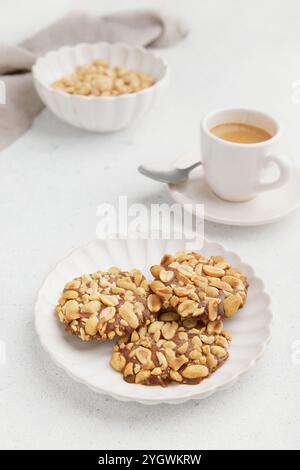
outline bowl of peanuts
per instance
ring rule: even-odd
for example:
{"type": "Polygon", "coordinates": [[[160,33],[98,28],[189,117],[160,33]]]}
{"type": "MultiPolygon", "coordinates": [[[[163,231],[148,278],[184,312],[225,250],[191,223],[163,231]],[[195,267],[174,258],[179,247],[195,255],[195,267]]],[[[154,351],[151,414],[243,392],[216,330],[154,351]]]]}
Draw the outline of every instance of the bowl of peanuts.
{"type": "Polygon", "coordinates": [[[165,62],[150,51],[139,47],[134,47],[123,44],[113,44],[103,42],[94,44],[79,44],[75,46],[65,46],[55,51],[50,51],[38,59],[32,69],[35,86],[40,97],[46,106],[57,116],[64,121],[72,125],[85,130],[95,132],[112,132],[127,127],[141,118],[160,97],[168,81],[169,69],[165,62]]]}

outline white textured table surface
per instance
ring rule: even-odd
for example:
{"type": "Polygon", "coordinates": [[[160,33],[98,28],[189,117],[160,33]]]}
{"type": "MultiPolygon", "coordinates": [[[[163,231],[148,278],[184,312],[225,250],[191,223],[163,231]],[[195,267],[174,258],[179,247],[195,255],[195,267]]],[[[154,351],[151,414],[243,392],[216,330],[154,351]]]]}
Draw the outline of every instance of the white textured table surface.
{"type": "MultiPolygon", "coordinates": [[[[155,202],[167,200],[162,186],[144,178],[135,171],[140,162],[170,162],[199,143],[199,119],[208,111],[219,106],[242,105],[262,108],[274,114],[283,122],[285,130],[284,147],[295,159],[299,158],[300,136],[299,129],[300,107],[291,102],[292,83],[300,77],[300,6],[298,1],[256,0],[248,3],[231,0],[179,1],[164,1],[164,7],[186,18],[191,27],[191,36],[173,49],[160,51],[172,68],[171,86],[164,102],[150,113],[137,127],[112,135],[91,135],[67,126],[45,110],[37,119],[33,127],[24,137],[0,154],[0,299],[1,339],[6,345],[6,363],[0,366],[0,448],[98,448],[103,449],[150,448],[299,448],[300,390],[300,365],[292,360],[292,343],[300,339],[299,292],[299,245],[300,211],[276,224],[253,228],[226,227],[206,222],[206,236],[239,252],[242,257],[256,267],[273,299],[274,321],[273,339],[264,357],[252,370],[230,389],[203,401],[174,406],[143,407],[137,404],[126,404],[98,395],[75,383],[53,365],[38,343],[33,326],[33,308],[37,291],[43,279],[54,264],[70,250],[95,238],[97,204],[106,201],[116,201],[119,194],[127,194],[132,202],[155,202]]],[[[21,22],[22,11],[15,9],[17,1],[2,1],[0,24],[0,39],[17,40],[68,10],[70,4],[77,6],[86,5],[94,12],[108,12],[112,2],[104,1],[100,11],[97,2],[43,2],[43,9],[32,1],[26,1],[26,12],[29,22],[21,22]]],[[[126,1],[128,7],[159,5],[161,1],[126,1]]],[[[120,9],[125,2],[114,1],[114,10],[120,9]]]]}

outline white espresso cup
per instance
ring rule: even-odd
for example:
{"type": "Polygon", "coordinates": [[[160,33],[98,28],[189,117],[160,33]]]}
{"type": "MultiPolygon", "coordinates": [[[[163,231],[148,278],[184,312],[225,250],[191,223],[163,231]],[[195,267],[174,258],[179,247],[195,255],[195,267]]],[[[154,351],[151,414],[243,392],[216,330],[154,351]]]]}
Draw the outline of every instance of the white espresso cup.
{"type": "Polygon", "coordinates": [[[225,200],[236,202],[246,201],[252,199],[260,192],[279,188],[287,182],[291,174],[291,167],[286,158],[278,154],[278,146],[280,138],[280,129],[277,121],[265,113],[248,109],[221,109],[208,114],[201,123],[201,153],[206,181],[215,194],[225,200]],[[211,132],[213,127],[227,123],[239,123],[251,125],[265,130],[271,135],[270,139],[257,143],[237,143],[221,139],[211,132]],[[277,179],[266,182],[262,181],[262,172],[271,162],[275,163],[280,171],[277,179]]]}

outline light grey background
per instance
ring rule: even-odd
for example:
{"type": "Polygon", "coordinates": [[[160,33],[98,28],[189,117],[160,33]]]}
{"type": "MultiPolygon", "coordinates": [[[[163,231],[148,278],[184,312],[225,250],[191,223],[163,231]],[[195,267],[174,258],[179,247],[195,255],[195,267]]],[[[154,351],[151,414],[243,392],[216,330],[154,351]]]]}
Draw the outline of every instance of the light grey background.
{"type": "MultiPolygon", "coordinates": [[[[232,388],[203,401],[174,406],[145,407],[137,404],[125,404],[96,394],[71,380],[51,362],[38,343],[33,326],[33,308],[37,291],[43,279],[58,260],[73,248],[95,238],[97,204],[106,201],[116,201],[119,194],[127,194],[132,202],[155,202],[168,200],[163,187],[137,174],[136,167],[141,162],[170,163],[183,153],[199,146],[199,121],[204,114],[216,107],[241,105],[261,108],[275,115],[284,125],[284,147],[299,166],[300,128],[300,106],[292,102],[292,83],[300,77],[300,6],[298,1],[256,0],[240,2],[236,0],[173,0],[157,1],[127,0],[126,8],[150,6],[162,7],[185,18],[191,26],[191,35],[174,49],[159,51],[172,67],[172,80],[167,96],[138,126],[113,135],[94,135],[82,132],[59,121],[46,110],[37,118],[33,127],[24,137],[0,154],[0,340],[5,341],[7,360],[0,368],[0,448],[81,448],[85,449],[166,448],[174,449],[249,448],[299,448],[300,388],[300,365],[292,362],[293,342],[300,339],[299,284],[299,245],[300,211],[273,225],[254,228],[225,227],[206,222],[206,236],[238,251],[243,258],[254,265],[272,297],[275,320],[272,341],[261,361],[232,388]]],[[[50,1],[46,2],[1,0],[0,40],[19,41],[76,5],[98,13],[121,9],[126,4],[120,0],[50,1]]]]}

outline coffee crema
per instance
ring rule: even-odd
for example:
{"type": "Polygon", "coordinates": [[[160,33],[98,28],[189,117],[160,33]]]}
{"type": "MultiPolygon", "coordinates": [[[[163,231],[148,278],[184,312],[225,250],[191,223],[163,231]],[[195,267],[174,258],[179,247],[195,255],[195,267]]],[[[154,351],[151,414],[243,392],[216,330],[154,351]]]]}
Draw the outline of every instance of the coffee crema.
{"type": "Polygon", "coordinates": [[[270,139],[272,136],[270,133],[263,129],[258,127],[242,123],[230,122],[217,125],[210,129],[210,132],[221,139],[232,142],[249,144],[262,142],[270,139]]]}

